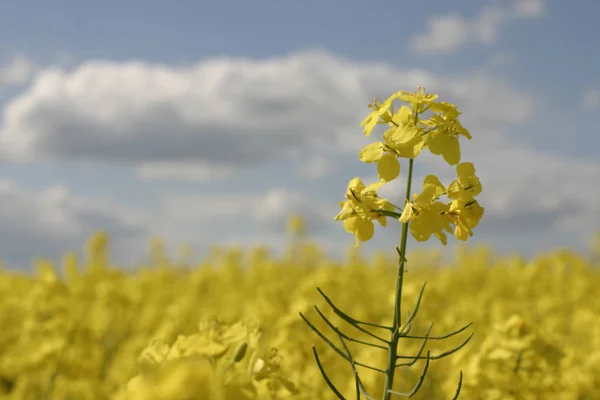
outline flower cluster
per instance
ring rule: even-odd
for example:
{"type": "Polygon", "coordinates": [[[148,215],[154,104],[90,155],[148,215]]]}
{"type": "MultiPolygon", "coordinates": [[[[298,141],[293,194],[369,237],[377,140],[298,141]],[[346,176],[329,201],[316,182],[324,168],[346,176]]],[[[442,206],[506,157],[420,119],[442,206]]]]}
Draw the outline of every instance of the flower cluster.
{"type": "MultiPolygon", "coordinates": [[[[542,334],[519,315],[513,315],[502,324],[498,324],[486,337],[475,354],[471,356],[467,364],[467,371],[472,379],[464,385],[465,394],[485,399],[514,398],[514,393],[518,393],[525,398],[540,398],[540,393],[555,393],[561,389],[561,382],[555,377],[562,372],[561,366],[565,353],[546,336],[542,334]]],[[[460,357],[457,362],[465,361],[460,357]]]]}
{"type": "Polygon", "coordinates": [[[242,322],[227,325],[215,317],[200,323],[198,333],[187,336],[180,335],[172,346],[160,339],[154,339],[139,358],[140,373],[129,381],[124,391],[119,394],[119,399],[142,400],[176,398],[246,399],[287,398],[298,392],[294,384],[282,375],[280,366],[281,358],[274,347],[268,352],[261,349],[260,342],[261,331],[257,324],[242,322]]]}
{"type": "Polygon", "coordinates": [[[334,220],[343,220],[345,229],[356,236],[356,245],[370,239],[374,233],[373,219],[386,226],[386,217],[393,217],[403,223],[410,223],[411,232],[416,241],[427,241],[433,234],[445,245],[447,241],[446,232],[453,233],[457,239],[466,241],[483,216],[484,211],[475,198],[482,190],[482,186],[476,174],[474,165],[469,162],[461,162],[459,136],[471,139],[470,133],[458,120],[460,113],[455,105],[444,101],[436,101],[439,95],[426,93],[423,87],[414,93],[399,91],[380,104],[376,97],[369,107],[372,111],[361,123],[365,135],[369,137],[377,124],[385,124],[390,127],[382,134],[382,140],[368,145],[360,151],[359,158],[364,163],[377,163],[378,182],[366,186],[358,177],[353,178],[348,185],[345,202],[340,202],[341,211],[334,220]],[[445,187],[436,175],[429,175],[425,178],[422,193],[413,195],[413,200],[406,199],[405,205],[401,208],[378,196],[377,190],[400,175],[400,158],[410,159],[409,188],[412,175],[412,162],[425,148],[435,155],[441,155],[449,165],[456,165],[457,179],[445,187]],[[411,106],[403,105],[395,112],[393,100],[400,100],[411,106]],[[451,200],[448,204],[438,200],[443,194],[451,200]],[[433,114],[425,119],[422,115],[429,111],[433,114]]]}
{"type": "MultiPolygon", "coordinates": [[[[298,311],[319,316],[313,307],[315,286],[327,288],[341,310],[354,310],[354,318],[384,325],[396,281],[388,278],[397,267],[395,254],[382,253],[366,258],[351,248],[343,260],[333,259],[309,236],[297,253],[276,255],[262,245],[246,250],[226,246],[216,247],[200,261],[183,262],[164,251],[170,247],[155,240],[144,266],[120,265],[110,257],[110,237],[105,233],[93,236],[84,258],[69,252],[60,263],[40,258],[32,263],[36,274],[0,268],[0,318],[3,328],[0,335],[0,399],[94,400],[109,399],[209,399],[240,394],[251,398],[308,400],[333,398],[307,346],[315,336],[298,317],[298,311]]],[[[516,255],[496,256],[491,247],[461,249],[453,260],[431,257],[431,252],[414,252],[410,260],[415,266],[404,283],[404,297],[417,297],[422,280],[439,281],[435,295],[420,303],[419,312],[425,318],[412,320],[411,336],[428,327],[426,321],[435,321],[436,332],[447,332],[467,313],[479,331],[469,343],[469,348],[456,353],[450,364],[430,364],[432,373],[421,387],[418,398],[451,399],[456,389],[456,368],[464,368],[462,399],[498,399],[498,390],[506,398],[531,398],[571,400],[600,399],[600,274],[600,265],[583,252],[555,249],[528,259],[516,255]],[[556,352],[545,345],[557,346],[565,355],[559,359],[556,352]],[[455,307],[447,307],[449,297],[455,307]],[[516,312],[520,319],[508,318],[516,312]]],[[[355,377],[348,373],[348,362],[324,344],[319,350],[324,368],[346,398],[355,399],[355,377]]],[[[347,344],[356,360],[382,365],[388,357],[379,348],[347,344]]],[[[383,376],[379,371],[362,368],[359,376],[374,398],[380,399],[383,376]]],[[[418,379],[420,370],[404,369],[398,372],[406,379],[418,379]]],[[[417,353],[420,342],[406,342],[408,355],[417,353]]],[[[336,316],[333,310],[318,308],[327,318],[336,316]]],[[[442,349],[438,343],[431,353],[437,356],[442,349]]],[[[353,332],[343,324],[340,329],[347,335],[353,332]]],[[[328,327],[321,319],[317,327],[328,327]]]]}

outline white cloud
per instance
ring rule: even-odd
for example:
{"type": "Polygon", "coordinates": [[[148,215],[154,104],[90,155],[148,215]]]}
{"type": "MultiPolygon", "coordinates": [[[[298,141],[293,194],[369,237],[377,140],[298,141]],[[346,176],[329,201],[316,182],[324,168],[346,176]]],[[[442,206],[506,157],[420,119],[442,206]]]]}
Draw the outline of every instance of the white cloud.
{"type": "MultiPolygon", "coordinates": [[[[144,164],[141,173],[146,177],[173,173],[172,166],[176,163],[188,172],[194,163],[201,169],[210,164],[218,164],[222,167],[252,165],[290,154],[304,148],[334,141],[344,129],[354,125],[368,98],[366,87],[373,87],[371,74],[394,74],[390,69],[376,65],[354,65],[323,53],[308,52],[282,58],[255,61],[226,58],[211,60],[189,67],[168,67],[143,63],[88,62],[70,73],[54,68],[41,71],[30,88],[6,106],[0,140],[6,157],[24,160],[65,157],[127,163],[144,164]],[[322,129],[328,119],[339,125],[322,129]],[[342,107],[337,103],[342,99],[353,99],[342,107]]],[[[403,80],[416,85],[421,75],[410,74],[403,80]]]]}
{"type": "MultiPolygon", "coordinates": [[[[217,231],[227,237],[231,232],[250,234],[254,231],[258,235],[280,234],[284,231],[287,220],[291,215],[299,213],[307,219],[307,225],[313,233],[324,229],[333,226],[333,218],[337,212],[337,203],[323,203],[307,194],[279,187],[275,187],[263,194],[250,194],[246,193],[232,194],[172,195],[164,198],[161,208],[157,214],[162,215],[166,224],[174,230],[169,232],[169,236],[175,236],[184,240],[194,240],[199,243],[206,243],[214,240],[217,231]],[[204,236],[198,236],[198,227],[203,225],[211,225],[211,230],[204,236]]],[[[160,222],[156,225],[166,225],[160,222]]]]}
{"type": "Polygon", "coordinates": [[[546,5],[544,0],[516,0],[514,10],[516,16],[525,18],[534,17],[538,17],[544,14],[546,5]]]}
{"type": "Polygon", "coordinates": [[[486,213],[481,225],[477,228],[487,240],[501,245],[505,248],[547,248],[553,245],[567,242],[571,245],[578,245],[588,240],[590,234],[600,227],[600,204],[596,201],[600,196],[600,187],[589,184],[600,180],[600,164],[543,153],[504,144],[495,146],[493,151],[481,152],[472,155],[471,159],[474,163],[484,186],[479,202],[486,207],[486,213]]]}
{"type": "Polygon", "coordinates": [[[313,180],[322,178],[328,174],[334,173],[334,166],[330,158],[323,156],[315,156],[305,161],[303,160],[298,170],[300,176],[306,179],[313,180]]]}
{"type": "Polygon", "coordinates": [[[337,207],[337,202],[324,204],[317,200],[308,193],[293,192],[283,188],[273,188],[255,204],[253,214],[259,223],[268,230],[281,230],[289,217],[294,214],[302,214],[307,220],[307,226],[314,231],[333,226],[333,219],[339,209],[337,207]]]}
{"type": "Polygon", "coordinates": [[[544,14],[545,6],[545,0],[516,0],[501,7],[496,5],[489,5],[482,9],[475,18],[470,20],[456,13],[436,16],[429,19],[427,23],[427,32],[415,35],[410,40],[410,45],[412,49],[424,54],[448,53],[456,51],[465,45],[471,43],[476,43],[487,45],[497,42],[501,28],[518,19],[537,18],[544,14]]]}
{"type": "Polygon", "coordinates": [[[494,44],[498,39],[500,27],[509,20],[508,12],[504,9],[492,6],[490,6],[483,9],[475,20],[470,23],[469,29],[471,33],[471,38],[477,42],[483,44],[494,44]]]}
{"type": "Polygon", "coordinates": [[[411,46],[420,52],[425,53],[451,52],[457,49],[467,42],[470,34],[469,25],[469,21],[457,14],[432,17],[428,22],[429,31],[425,34],[415,35],[411,40],[411,46]]]}
{"type": "Polygon", "coordinates": [[[506,52],[496,52],[489,58],[488,63],[490,67],[495,68],[500,68],[509,66],[514,65],[516,59],[514,54],[506,52]]]}
{"type": "Polygon", "coordinates": [[[36,68],[35,64],[33,63],[31,59],[23,55],[17,55],[6,65],[0,66],[0,87],[5,86],[19,85],[27,83],[35,72],[36,68]]]}
{"type": "Polygon", "coordinates": [[[168,238],[168,243],[186,243],[203,252],[213,245],[225,246],[232,245],[248,248],[257,245],[267,245],[277,253],[283,249],[288,237],[286,233],[286,225],[291,215],[300,214],[305,218],[310,237],[317,238],[322,245],[330,243],[331,230],[337,226],[333,219],[339,210],[336,202],[325,203],[307,194],[279,187],[275,187],[264,193],[204,194],[173,194],[165,196],[158,207],[151,212],[154,217],[152,223],[152,231],[161,237],[168,238]]]}
{"type": "Polygon", "coordinates": [[[98,229],[105,229],[111,234],[113,241],[112,250],[116,260],[130,261],[143,246],[147,232],[144,222],[144,217],[131,210],[125,210],[105,200],[85,198],[74,195],[63,186],[57,185],[38,191],[27,190],[10,181],[2,180],[0,184],[0,238],[0,256],[10,266],[26,266],[32,261],[31,257],[40,256],[57,259],[67,250],[78,251],[89,236],[98,229]]]}
{"type": "Polygon", "coordinates": [[[149,238],[160,237],[166,240],[167,253],[172,254],[171,250],[184,243],[189,244],[198,251],[196,255],[202,256],[202,252],[212,245],[241,245],[247,248],[259,244],[280,245],[277,250],[281,250],[287,239],[285,225],[289,216],[299,212],[306,217],[311,235],[319,235],[334,225],[333,218],[336,204],[324,204],[298,192],[275,188],[263,194],[168,195],[156,209],[146,206],[132,208],[120,207],[107,200],[77,196],[63,186],[57,185],[38,191],[26,190],[11,182],[0,179],[0,200],[3,205],[0,209],[0,258],[10,268],[28,269],[35,257],[42,257],[57,261],[68,251],[75,251],[81,254],[84,243],[96,230],[104,229],[109,232],[111,241],[111,259],[118,265],[125,267],[146,261],[149,238]]]}
{"type": "Polygon", "coordinates": [[[165,220],[170,221],[172,225],[179,226],[186,224],[194,225],[214,221],[238,220],[244,216],[252,219],[252,209],[253,205],[260,201],[260,195],[254,194],[237,194],[175,194],[164,197],[161,201],[160,214],[163,215],[165,220]]]}
{"type": "MultiPolygon", "coordinates": [[[[359,123],[368,112],[367,105],[374,95],[386,96],[399,88],[411,89],[423,85],[448,97],[458,99],[463,110],[472,116],[473,126],[491,127],[513,122],[529,110],[527,97],[490,76],[437,77],[421,70],[393,68],[385,64],[354,62],[319,51],[306,51],[288,56],[262,60],[235,58],[212,59],[187,67],[171,67],[140,62],[121,63],[102,61],[90,61],[69,72],[55,67],[40,71],[31,87],[6,105],[0,130],[0,153],[5,160],[20,161],[63,159],[131,164],[142,179],[173,179],[196,180],[218,179],[241,169],[327,147],[355,153],[364,141],[360,134],[349,136],[348,131],[360,132],[359,123]],[[524,105],[515,115],[498,114],[489,104],[509,109],[524,105]]],[[[318,176],[328,166],[316,158],[302,170],[305,175],[318,176]]]]}
{"type": "Polygon", "coordinates": [[[145,164],[141,164],[137,169],[137,176],[144,180],[170,180],[195,181],[208,181],[225,178],[231,175],[234,170],[231,166],[220,166],[216,164],[212,165],[199,161],[194,163],[176,162],[160,162],[145,164]]]}
{"type": "Polygon", "coordinates": [[[582,99],[582,103],[585,108],[589,110],[594,110],[600,108],[600,90],[588,90],[583,94],[582,99]]]}
{"type": "MultiPolygon", "coordinates": [[[[314,179],[335,166],[336,161],[321,154],[323,148],[343,149],[355,155],[359,147],[373,140],[362,135],[358,124],[369,110],[365,107],[374,94],[382,98],[395,90],[423,86],[460,106],[461,120],[473,135],[473,140],[462,142],[464,160],[474,162],[485,186],[481,201],[488,211],[478,231],[496,243],[504,241],[519,244],[564,239],[566,235],[583,234],[600,225],[598,207],[592,200],[600,196],[589,184],[600,180],[599,166],[519,148],[512,144],[505,129],[531,118],[535,110],[533,97],[485,72],[475,72],[460,76],[435,76],[424,71],[395,68],[379,63],[356,63],[321,52],[303,52],[289,56],[256,61],[231,58],[210,60],[187,67],[171,67],[142,63],[89,62],[68,73],[57,68],[40,72],[31,87],[7,106],[0,132],[0,148],[6,156],[23,160],[65,157],[131,164],[143,179],[166,179],[207,180],[225,176],[272,159],[293,160],[286,155],[296,154],[295,160],[318,153],[298,172],[314,179]]],[[[145,219],[126,223],[129,211],[64,194],[64,188],[44,195],[53,208],[27,200],[6,201],[5,227],[21,224],[8,216],[34,219],[21,225],[44,227],[36,236],[39,243],[45,235],[53,235],[52,249],[72,248],[73,241],[82,239],[84,230],[112,224],[117,231],[132,231],[131,237],[138,238],[147,230],[173,241],[197,244],[236,242],[250,238],[256,242],[282,239],[281,231],[289,214],[300,212],[306,215],[314,232],[321,234],[335,225],[340,237],[351,239],[333,219],[343,194],[331,199],[315,199],[314,193],[286,189],[276,186],[265,193],[215,193],[224,187],[211,186],[212,195],[171,195],[145,219]],[[35,208],[44,212],[36,218],[35,208]]],[[[454,170],[437,157],[425,155],[417,163],[412,193],[420,191],[425,173],[437,173],[444,183],[454,179],[454,170]]],[[[399,181],[380,191],[383,196],[402,201],[405,183],[399,181]]],[[[15,234],[18,238],[31,236],[28,232],[15,234]]],[[[2,237],[16,236],[7,230],[2,237]]]]}

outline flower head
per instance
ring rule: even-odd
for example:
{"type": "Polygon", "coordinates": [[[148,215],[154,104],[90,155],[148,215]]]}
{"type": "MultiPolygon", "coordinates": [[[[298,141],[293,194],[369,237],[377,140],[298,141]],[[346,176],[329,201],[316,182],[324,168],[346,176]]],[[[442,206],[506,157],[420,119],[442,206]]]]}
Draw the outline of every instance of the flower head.
{"type": "Polygon", "coordinates": [[[354,234],[356,239],[356,246],[358,246],[360,241],[367,241],[374,235],[374,226],[372,220],[377,220],[382,226],[386,226],[386,218],[375,211],[378,210],[391,210],[393,207],[384,199],[378,197],[376,191],[384,182],[382,181],[366,186],[357,176],[349,182],[346,194],[346,201],[340,203],[341,211],[334,219],[344,221],[344,228],[350,233],[354,234]]]}
{"type": "Polygon", "coordinates": [[[380,104],[378,100],[375,96],[373,103],[369,104],[369,108],[373,110],[361,123],[360,126],[365,126],[363,131],[366,136],[369,136],[376,125],[386,123],[391,121],[393,113],[393,106],[392,102],[396,98],[393,96],[381,103],[380,104]],[[389,108],[392,108],[390,113],[389,108]],[[380,122],[380,118],[382,119],[380,122]]]}
{"type": "Polygon", "coordinates": [[[450,205],[448,213],[444,215],[455,227],[454,234],[457,239],[465,241],[467,240],[469,236],[473,236],[472,230],[477,226],[484,213],[484,208],[480,206],[476,200],[472,200],[466,203],[460,200],[453,200],[450,205]]]}
{"type": "Polygon", "coordinates": [[[460,113],[453,104],[445,103],[433,103],[430,108],[432,110],[439,110],[440,112],[421,122],[425,126],[429,128],[426,138],[427,146],[433,154],[442,156],[450,165],[454,165],[460,162],[460,153],[459,136],[463,136],[471,140],[471,135],[462,125],[458,120],[460,113]]]}
{"type": "Polygon", "coordinates": [[[444,217],[444,213],[448,211],[448,205],[435,200],[445,192],[445,189],[437,177],[433,175],[428,175],[424,181],[424,186],[423,191],[420,195],[415,194],[412,202],[407,201],[403,212],[399,220],[403,223],[410,222],[410,227],[413,237],[418,241],[425,241],[429,239],[433,233],[445,246],[447,242],[446,234],[442,231],[452,232],[448,219],[444,217]]]}
{"type": "Polygon", "coordinates": [[[426,107],[433,103],[439,96],[436,94],[431,94],[425,93],[425,87],[419,87],[416,93],[411,93],[404,91],[398,92],[398,98],[403,101],[410,104],[414,112],[418,114],[425,112],[426,107]]]}
{"type": "Polygon", "coordinates": [[[451,183],[448,188],[448,197],[452,199],[459,200],[466,203],[473,199],[473,197],[481,193],[482,189],[482,186],[479,179],[475,174],[475,169],[473,163],[468,162],[458,164],[456,168],[458,178],[451,183]]]}

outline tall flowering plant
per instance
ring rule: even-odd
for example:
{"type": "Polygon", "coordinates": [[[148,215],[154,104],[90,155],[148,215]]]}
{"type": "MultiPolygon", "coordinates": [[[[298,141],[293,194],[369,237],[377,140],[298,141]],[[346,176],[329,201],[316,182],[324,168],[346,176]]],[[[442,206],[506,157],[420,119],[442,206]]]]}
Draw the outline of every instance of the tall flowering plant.
{"type": "MultiPolygon", "coordinates": [[[[357,320],[341,310],[318,288],[317,289],[337,315],[355,328],[377,340],[381,345],[355,339],[344,333],[317,309],[320,316],[335,333],[341,343],[341,347],[334,344],[301,313],[301,317],[332,349],[350,364],[355,378],[357,398],[373,399],[362,384],[357,367],[369,368],[385,375],[385,385],[383,389],[383,400],[389,400],[393,394],[410,398],[419,390],[425,378],[430,362],[450,355],[464,347],[471,339],[472,333],[458,346],[440,354],[423,353],[427,341],[432,339],[441,340],[465,331],[471,324],[443,336],[430,336],[431,324],[425,335],[410,335],[411,325],[418,311],[425,285],[421,289],[415,307],[404,324],[401,319],[402,293],[406,262],[406,247],[409,229],[416,241],[427,241],[434,235],[443,245],[447,245],[447,233],[451,233],[459,240],[466,241],[484,214],[484,209],[475,198],[483,189],[472,162],[461,162],[460,138],[472,139],[470,133],[458,120],[460,114],[456,105],[438,100],[439,95],[426,93],[421,86],[415,94],[399,90],[381,104],[376,97],[369,107],[372,111],[361,123],[365,135],[370,136],[376,125],[387,125],[388,129],[382,134],[382,140],[368,145],[360,151],[359,157],[362,162],[377,164],[378,182],[365,185],[358,176],[349,181],[344,201],[339,203],[341,210],[334,220],[343,221],[344,229],[355,236],[356,244],[370,240],[374,234],[375,220],[384,227],[390,218],[402,224],[400,245],[395,248],[399,256],[392,325],[387,326],[357,320]],[[421,193],[415,193],[410,199],[414,161],[427,148],[433,155],[441,155],[448,164],[456,167],[457,178],[446,187],[436,175],[429,175],[425,177],[421,193]],[[403,206],[397,206],[378,196],[377,192],[381,187],[399,177],[401,168],[399,159],[408,159],[406,197],[403,206]],[[349,341],[386,350],[388,354],[387,365],[384,369],[362,363],[354,359],[345,343],[349,341]],[[412,366],[419,360],[426,360],[420,378],[411,391],[404,393],[392,390],[396,368],[412,366]],[[398,345],[401,339],[417,339],[422,341],[422,345],[416,355],[401,355],[398,351],[398,345]],[[365,328],[374,328],[388,332],[388,339],[365,328]],[[396,99],[406,103],[395,112],[393,103],[396,99]],[[447,198],[447,202],[440,200],[443,195],[447,198]]],[[[330,388],[338,398],[345,399],[329,378],[313,345],[313,353],[322,375],[330,388]]],[[[458,398],[462,382],[461,370],[458,385],[454,399],[458,398]]]]}

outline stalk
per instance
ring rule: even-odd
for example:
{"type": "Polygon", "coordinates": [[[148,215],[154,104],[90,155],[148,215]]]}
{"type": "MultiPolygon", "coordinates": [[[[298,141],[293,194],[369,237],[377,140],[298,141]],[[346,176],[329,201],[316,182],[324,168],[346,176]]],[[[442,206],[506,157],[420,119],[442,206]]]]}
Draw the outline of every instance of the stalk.
{"type": "MultiPolygon", "coordinates": [[[[394,314],[388,354],[388,361],[386,371],[386,377],[383,398],[383,400],[390,400],[391,396],[390,391],[393,387],[395,371],[395,367],[397,359],[397,348],[399,337],[399,332],[401,325],[401,308],[402,298],[403,280],[406,260],[405,256],[406,252],[406,246],[408,235],[408,231],[410,220],[402,225],[402,229],[400,248],[394,306],[394,314]]],[[[409,159],[409,169],[407,181],[406,197],[407,201],[410,197],[414,159],[409,159]]]]}

